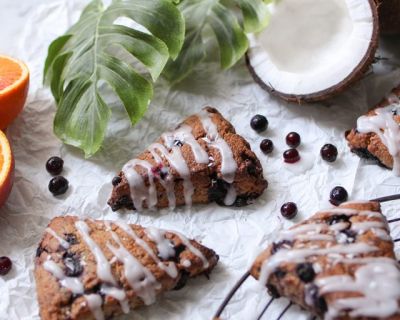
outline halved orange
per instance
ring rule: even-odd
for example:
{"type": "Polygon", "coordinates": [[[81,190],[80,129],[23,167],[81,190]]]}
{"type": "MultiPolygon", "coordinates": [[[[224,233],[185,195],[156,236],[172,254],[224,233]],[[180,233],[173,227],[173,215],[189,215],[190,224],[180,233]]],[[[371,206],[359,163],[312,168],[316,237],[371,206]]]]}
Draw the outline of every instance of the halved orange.
{"type": "Polygon", "coordinates": [[[5,134],[0,130],[0,207],[5,203],[11,191],[13,183],[14,177],[14,160],[11,148],[7,138],[5,134]]]}
{"type": "Polygon", "coordinates": [[[5,56],[0,56],[0,130],[6,129],[22,110],[25,104],[29,86],[29,71],[26,65],[21,61],[5,56]]]}

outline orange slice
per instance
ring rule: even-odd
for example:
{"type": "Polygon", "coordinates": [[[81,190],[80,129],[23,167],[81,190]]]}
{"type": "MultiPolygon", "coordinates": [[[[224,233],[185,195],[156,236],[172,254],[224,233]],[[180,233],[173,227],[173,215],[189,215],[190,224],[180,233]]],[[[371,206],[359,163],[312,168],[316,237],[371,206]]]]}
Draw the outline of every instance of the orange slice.
{"type": "Polygon", "coordinates": [[[7,128],[22,110],[25,104],[29,86],[29,71],[26,65],[20,61],[9,57],[0,55],[0,130],[7,128]]]}
{"type": "Polygon", "coordinates": [[[13,156],[10,145],[5,134],[0,130],[0,207],[5,203],[11,191],[13,183],[14,173],[14,161],[13,156]]]}

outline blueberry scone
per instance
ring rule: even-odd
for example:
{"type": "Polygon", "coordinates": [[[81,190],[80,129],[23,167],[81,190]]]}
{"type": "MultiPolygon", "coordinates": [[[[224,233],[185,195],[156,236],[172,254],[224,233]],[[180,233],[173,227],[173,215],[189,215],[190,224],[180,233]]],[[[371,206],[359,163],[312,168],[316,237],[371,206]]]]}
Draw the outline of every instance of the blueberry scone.
{"type": "Polygon", "coordinates": [[[139,211],[143,208],[160,208],[214,202],[229,206],[233,205],[240,206],[245,205],[262,194],[267,187],[267,182],[263,176],[263,170],[260,162],[245,139],[236,133],[234,128],[215,108],[207,107],[200,112],[185,119],[174,131],[165,133],[136,158],[127,163],[117,177],[113,178],[113,191],[108,203],[114,211],[122,208],[135,209],[139,211]]]}
{"type": "Polygon", "coordinates": [[[182,288],[188,279],[203,274],[208,275],[218,262],[218,257],[214,251],[176,232],[165,231],[154,228],[145,228],[138,225],[131,225],[121,222],[112,222],[92,220],[80,220],[75,217],[67,216],[53,219],[49,225],[37,251],[35,262],[35,275],[41,320],[82,320],[91,319],[100,320],[109,319],[144,305],[149,305],[155,302],[157,296],[166,291],[182,288]]]}
{"type": "Polygon", "coordinates": [[[366,114],[358,118],[356,127],[345,134],[351,151],[363,158],[370,159],[382,166],[393,170],[394,174],[400,175],[400,94],[400,86],[393,90],[390,96],[386,98],[366,114]]]}
{"type": "Polygon", "coordinates": [[[309,219],[281,233],[276,241],[259,255],[252,267],[251,274],[269,289],[272,296],[277,297],[283,296],[322,319],[347,320],[351,319],[364,320],[400,320],[400,273],[399,264],[395,258],[393,241],[390,236],[387,222],[380,210],[380,204],[373,202],[354,202],[341,205],[337,208],[317,213],[309,219]]]}

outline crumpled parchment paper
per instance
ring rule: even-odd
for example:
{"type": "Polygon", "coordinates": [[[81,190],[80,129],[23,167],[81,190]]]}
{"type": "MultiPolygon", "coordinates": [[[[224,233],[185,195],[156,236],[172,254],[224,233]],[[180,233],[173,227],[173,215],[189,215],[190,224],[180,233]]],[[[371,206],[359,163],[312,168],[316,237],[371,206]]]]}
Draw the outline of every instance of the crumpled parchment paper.
{"type": "MultiPolygon", "coordinates": [[[[25,59],[31,70],[31,86],[28,102],[22,114],[8,130],[16,160],[16,175],[14,188],[8,202],[0,211],[0,255],[10,256],[14,264],[11,274],[0,278],[0,319],[39,319],[33,272],[35,250],[49,220],[58,215],[70,214],[100,219],[117,219],[180,231],[214,249],[220,256],[220,262],[208,281],[204,276],[193,280],[182,290],[165,294],[155,305],[133,312],[129,318],[140,319],[210,319],[227,292],[251,264],[254,258],[280,229],[288,227],[294,222],[283,220],[279,214],[279,208],[286,201],[296,201],[300,210],[295,222],[306,218],[319,209],[329,206],[328,199],[331,188],[340,184],[350,192],[350,199],[366,199],[400,192],[400,179],[393,176],[391,172],[360,160],[349,152],[343,137],[344,131],[352,127],[356,119],[400,82],[400,39],[383,39],[379,56],[389,59],[380,61],[362,81],[339,97],[322,105],[300,106],[287,104],[267,94],[254,83],[243,63],[225,73],[217,73],[218,67],[214,65],[203,67],[175,89],[160,81],[155,88],[156,96],[143,120],[134,129],[130,126],[119,103],[111,103],[113,116],[103,149],[93,158],[85,160],[81,152],[64,145],[53,135],[52,126],[55,104],[48,90],[42,87],[42,70],[49,43],[77,19],[81,9],[87,2],[82,0],[28,0],[22,1],[0,0],[0,20],[1,52],[25,59]],[[223,114],[250,143],[262,162],[269,187],[263,196],[248,207],[233,209],[220,207],[216,205],[196,206],[190,210],[180,209],[138,214],[130,212],[113,214],[106,204],[111,188],[111,179],[124,163],[144,149],[166,129],[171,129],[186,116],[198,111],[205,105],[215,105],[223,114]],[[298,131],[302,138],[301,153],[312,159],[313,164],[307,172],[294,173],[283,167],[282,152],[286,149],[284,138],[289,131],[298,131]],[[65,161],[64,175],[71,181],[68,194],[57,200],[46,190],[50,177],[43,166],[51,155],[61,155],[65,161]],[[320,147],[327,142],[336,144],[340,153],[339,159],[333,164],[324,163],[319,156],[320,147]],[[270,123],[269,129],[260,136],[249,128],[250,117],[258,113],[266,115],[270,123]],[[259,149],[259,143],[265,137],[272,138],[276,147],[271,156],[264,156],[259,149]]],[[[237,293],[224,314],[224,319],[255,319],[269,299],[265,290],[252,278],[237,293]]],[[[282,299],[273,304],[263,319],[275,319],[288,302],[282,299]]],[[[384,212],[390,217],[399,217],[400,202],[384,205],[384,212]]],[[[307,319],[309,315],[292,306],[284,319],[307,319]]],[[[400,234],[400,225],[392,229],[393,237],[400,234]]]]}

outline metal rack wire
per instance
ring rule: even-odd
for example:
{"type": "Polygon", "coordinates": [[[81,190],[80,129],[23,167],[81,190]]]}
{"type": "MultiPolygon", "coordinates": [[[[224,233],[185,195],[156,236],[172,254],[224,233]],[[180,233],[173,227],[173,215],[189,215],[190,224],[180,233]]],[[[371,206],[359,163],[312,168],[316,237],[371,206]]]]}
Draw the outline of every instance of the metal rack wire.
{"type": "MultiPolygon", "coordinates": [[[[218,309],[213,318],[215,320],[219,320],[224,310],[227,306],[234,295],[237,291],[250,276],[250,271],[247,271],[237,282],[234,286],[229,292],[218,309]]],[[[256,318],[257,320],[261,320],[265,318],[267,312],[272,305],[277,299],[273,297],[271,297],[261,312],[256,318]]],[[[373,202],[377,202],[382,203],[396,200],[400,200],[400,194],[393,195],[379,198],[377,198],[369,201],[373,202]]],[[[289,301],[285,308],[281,312],[275,320],[283,320],[284,316],[294,304],[289,301]]],[[[387,220],[388,224],[391,224],[396,222],[400,222],[400,218],[393,219],[387,220]]],[[[397,238],[392,241],[395,243],[400,242],[400,238],[397,238]]],[[[310,320],[315,320],[318,318],[314,316],[310,320]]],[[[272,320],[269,317],[268,320],[272,320]]]]}

